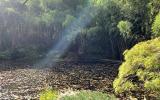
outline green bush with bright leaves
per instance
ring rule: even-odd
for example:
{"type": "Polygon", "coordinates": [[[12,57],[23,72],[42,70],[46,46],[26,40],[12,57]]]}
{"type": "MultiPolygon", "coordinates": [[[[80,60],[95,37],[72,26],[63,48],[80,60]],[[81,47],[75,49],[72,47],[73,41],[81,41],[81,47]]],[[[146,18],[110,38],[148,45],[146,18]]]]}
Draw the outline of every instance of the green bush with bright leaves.
{"type": "Polygon", "coordinates": [[[160,38],[158,38],[144,42],[142,42],[136,45],[130,50],[125,51],[124,54],[125,58],[125,62],[120,66],[118,76],[113,83],[114,88],[116,93],[120,93],[128,91],[141,91],[142,89],[156,94],[160,94],[160,38]]]}

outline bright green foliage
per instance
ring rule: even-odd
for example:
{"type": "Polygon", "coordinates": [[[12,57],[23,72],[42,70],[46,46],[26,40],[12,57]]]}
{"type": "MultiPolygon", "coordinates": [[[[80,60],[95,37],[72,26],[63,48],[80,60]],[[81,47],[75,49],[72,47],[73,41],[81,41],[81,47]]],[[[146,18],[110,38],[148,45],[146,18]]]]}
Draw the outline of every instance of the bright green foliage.
{"type": "Polygon", "coordinates": [[[122,34],[123,35],[129,35],[131,33],[131,29],[133,25],[131,25],[133,24],[127,21],[120,21],[118,25],[117,26],[122,34]]]}
{"type": "Polygon", "coordinates": [[[113,96],[108,95],[100,92],[96,92],[86,91],[81,91],[81,92],[74,95],[68,96],[63,97],[61,100],[115,100],[117,99],[113,96]]]}
{"type": "Polygon", "coordinates": [[[154,34],[154,36],[160,36],[160,12],[156,17],[154,22],[152,26],[152,31],[154,34]]]}
{"type": "MultiPolygon", "coordinates": [[[[77,39],[73,39],[73,43],[68,50],[79,55],[82,54],[90,55],[96,57],[95,55],[103,56],[110,59],[122,59],[122,52],[128,48],[132,47],[136,43],[142,40],[151,38],[151,26],[153,22],[155,16],[159,12],[160,4],[160,0],[28,0],[23,6],[24,0],[0,0],[1,11],[0,14],[0,52],[7,51],[11,51],[14,49],[23,49],[24,45],[28,48],[29,44],[33,44],[40,50],[46,48],[46,51],[54,46],[60,38],[64,36],[66,30],[70,27],[74,26],[78,26],[78,22],[76,25],[76,20],[85,20],[84,17],[87,16],[88,18],[88,22],[84,23],[79,22],[86,25],[83,30],[79,30],[79,34],[83,33],[83,36],[78,34],[77,39]],[[84,15],[82,14],[86,12],[90,12],[84,15]],[[81,50],[83,53],[76,52],[81,50]],[[129,35],[129,37],[125,36],[129,35]]],[[[159,26],[159,22],[157,22],[157,25],[153,25],[158,28],[159,26]]]]}
{"type": "Polygon", "coordinates": [[[47,90],[43,92],[40,94],[40,100],[57,100],[58,96],[58,93],[55,91],[51,90],[47,90]]]}
{"type": "Polygon", "coordinates": [[[124,53],[125,57],[125,62],[120,66],[119,71],[118,77],[115,80],[113,84],[116,92],[119,93],[126,91],[135,90],[140,90],[139,82],[142,82],[144,86],[144,89],[148,90],[152,92],[156,92],[160,93],[160,38],[156,38],[156,39],[144,42],[142,42],[133,47],[131,50],[127,51],[124,53]],[[134,78],[132,77],[130,76],[134,76],[134,78]]]}

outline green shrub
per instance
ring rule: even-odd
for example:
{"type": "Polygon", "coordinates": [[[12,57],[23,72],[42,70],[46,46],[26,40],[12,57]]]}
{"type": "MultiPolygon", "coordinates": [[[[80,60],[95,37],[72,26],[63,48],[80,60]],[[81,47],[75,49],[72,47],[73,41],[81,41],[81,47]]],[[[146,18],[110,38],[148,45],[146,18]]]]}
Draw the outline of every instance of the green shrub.
{"type": "Polygon", "coordinates": [[[114,88],[116,93],[121,93],[127,91],[137,91],[142,89],[143,88],[144,90],[156,93],[160,93],[160,38],[158,38],[148,41],[139,43],[130,50],[125,51],[124,56],[125,54],[125,61],[120,67],[118,76],[113,83],[114,88]]]}
{"type": "Polygon", "coordinates": [[[79,91],[81,92],[77,93],[74,95],[62,97],[60,100],[115,100],[117,99],[113,96],[108,95],[100,92],[86,91],[79,91]]]}

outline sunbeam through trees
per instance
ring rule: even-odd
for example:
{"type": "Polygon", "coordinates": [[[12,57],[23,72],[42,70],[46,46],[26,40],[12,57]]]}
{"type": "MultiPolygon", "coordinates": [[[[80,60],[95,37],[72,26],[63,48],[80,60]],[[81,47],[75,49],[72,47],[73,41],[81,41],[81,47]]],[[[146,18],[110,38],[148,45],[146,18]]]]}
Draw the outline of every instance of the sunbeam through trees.
{"type": "Polygon", "coordinates": [[[116,99],[125,100],[159,100],[160,95],[160,43],[160,0],[0,0],[0,100],[40,100],[92,100],[118,100],[116,99]]]}

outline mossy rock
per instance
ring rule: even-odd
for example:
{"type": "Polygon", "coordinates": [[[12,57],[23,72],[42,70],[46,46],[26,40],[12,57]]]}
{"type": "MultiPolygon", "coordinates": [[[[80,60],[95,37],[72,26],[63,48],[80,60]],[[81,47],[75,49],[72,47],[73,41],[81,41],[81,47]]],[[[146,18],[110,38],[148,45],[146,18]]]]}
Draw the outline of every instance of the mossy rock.
{"type": "Polygon", "coordinates": [[[124,54],[125,58],[125,62],[120,66],[118,76],[113,83],[114,88],[116,93],[120,93],[128,91],[139,91],[143,89],[144,91],[148,91],[156,94],[160,94],[160,37],[158,38],[144,42],[142,42],[136,45],[130,50],[125,51],[124,54]]]}

